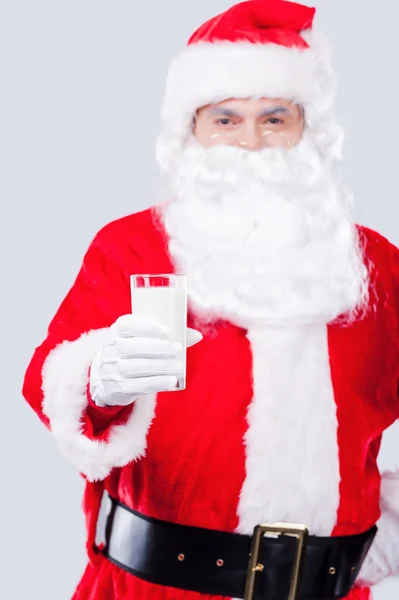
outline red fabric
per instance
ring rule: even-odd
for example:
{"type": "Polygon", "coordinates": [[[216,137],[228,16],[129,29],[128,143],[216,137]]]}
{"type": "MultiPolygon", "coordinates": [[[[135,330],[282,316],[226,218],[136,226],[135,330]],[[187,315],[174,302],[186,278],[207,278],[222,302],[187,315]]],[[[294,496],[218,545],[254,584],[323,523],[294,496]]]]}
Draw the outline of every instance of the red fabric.
{"type": "Polygon", "coordinates": [[[399,252],[397,248],[387,243],[385,238],[363,228],[366,254],[374,265],[371,275],[371,287],[372,300],[379,307],[364,320],[348,328],[329,326],[329,349],[332,381],[337,407],[338,427],[338,444],[342,458],[340,462],[341,474],[340,493],[341,501],[334,535],[348,535],[356,532],[356,523],[362,521],[365,530],[379,519],[380,476],[376,461],[381,441],[381,434],[399,417],[398,389],[399,371],[399,346],[398,342],[399,318],[399,252]]]}
{"type": "Polygon", "coordinates": [[[252,0],[240,3],[232,7],[223,13],[211,19],[201,26],[191,37],[187,43],[227,41],[233,42],[246,41],[260,44],[273,43],[289,47],[307,48],[309,46],[301,36],[300,32],[311,27],[313,22],[316,9],[296,3],[280,0],[252,0]]]}
{"type": "Polygon", "coordinates": [[[89,368],[87,388],[87,398],[88,402],[85,414],[86,418],[85,421],[86,425],[85,432],[91,439],[101,439],[107,442],[110,431],[109,426],[111,422],[113,426],[125,424],[133,408],[133,404],[125,406],[110,406],[100,407],[95,404],[90,394],[90,386],[89,384],[90,372],[89,368]]]}
{"type": "MultiPolygon", "coordinates": [[[[186,375],[191,384],[183,392],[158,394],[155,420],[149,430],[146,456],[122,468],[114,469],[103,484],[109,492],[127,505],[148,515],[183,524],[234,531],[237,525],[237,504],[245,476],[245,452],[243,437],[247,427],[246,412],[252,397],[251,366],[251,351],[245,331],[221,321],[214,329],[204,329],[189,312],[188,324],[203,331],[204,341],[188,350],[186,375]]],[[[362,532],[376,522],[380,514],[379,499],[380,476],[375,462],[382,433],[399,415],[397,392],[399,365],[399,251],[380,235],[366,228],[359,228],[364,236],[368,261],[373,265],[372,290],[378,300],[376,307],[365,319],[349,327],[327,326],[332,378],[337,409],[340,474],[340,503],[334,535],[362,532]]],[[[49,349],[64,338],[75,339],[84,330],[105,326],[130,309],[129,275],[135,272],[173,272],[163,230],[154,226],[153,213],[146,211],[114,222],[98,235],[84,262],[80,275],[50,327],[49,337],[36,352],[28,371],[24,388],[25,397],[42,419],[40,396],[41,366],[49,349]]],[[[196,600],[199,595],[142,582],[93,552],[94,529],[102,483],[86,485],[84,505],[88,530],[88,552],[91,559],[72,600],[196,600]]],[[[355,588],[349,596],[350,600],[369,600],[370,590],[355,588]]],[[[210,596],[202,595],[203,600],[211,600],[210,596]]]]}
{"type": "MultiPolygon", "coordinates": [[[[47,337],[35,351],[25,375],[23,386],[23,395],[45,424],[49,428],[48,418],[43,414],[42,407],[43,396],[42,385],[42,370],[44,362],[50,352],[64,340],[74,341],[85,332],[110,326],[120,315],[130,312],[130,293],[128,273],[124,269],[127,265],[127,256],[130,252],[128,264],[132,271],[140,272],[143,268],[140,258],[136,256],[126,242],[115,240],[112,231],[114,226],[110,224],[98,233],[88,249],[74,284],[50,323],[47,337]],[[125,256],[125,265],[119,260],[125,256]]],[[[88,436],[93,439],[97,435],[104,436],[108,434],[106,430],[113,422],[115,417],[128,419],[128,412],[115,409],[99,409],[88,398],[88,406],[82,420],[88,436]]],[[[138,238],[142,235],[138,232],[138,238]]]]}

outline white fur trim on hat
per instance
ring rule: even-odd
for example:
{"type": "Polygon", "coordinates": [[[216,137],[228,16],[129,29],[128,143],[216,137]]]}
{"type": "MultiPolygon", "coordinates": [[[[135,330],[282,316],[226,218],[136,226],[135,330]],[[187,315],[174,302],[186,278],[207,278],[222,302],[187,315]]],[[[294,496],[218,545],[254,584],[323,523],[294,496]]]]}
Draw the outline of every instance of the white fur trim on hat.
{"type": "Polygon", "coordinates": [[[110,332],[107,328],[87,332],[73,342],[66,341],[57,346],[48,356],[43,367],[42,389],[44,393],[43,404],[43,411],[49,419],[52,433],[60,451],[90,481],[105,479],[113,467],[122,467],[145,453],[147,432],[154,416],[156,395],[143,395],[135,401],[132,412],[126,424],[112,427],[108,441],[92,440],[85,436],[82,430],[82,416],[87,406],[87,393],[88,371],[95,354],[110,339],[110,332]]]}
{"type": "Polygon", "coordinates": [[[163,118],[167,121],[172,121],[184,114],[188,117],[193,115],[196,109],[212,102],[218,102],[231,98],[242,98],[256,96],[285,97],[302,102],[309,102],[315,95],[315,87],[312,78],[312,65],[314,58],[313,52],[289,48],[273,44],[234,43],[230,42],[206,43],[201,42],[189,46],[173,61],[169,71],[166,97],[162,112],[163,118]]]}
{"type": "Polygon", "coordinates": [[[399,468],[398,470],[386,472],[382,475],[380,504],[381,510],[381,516],[377,524],[378,528],[377,534],[360,572],[357,583],[363,586],[368,586],[377,584],[389,576],[399,575],[399,468]]]}
{"type": "Polygon", "coordinates": [[[331,59],[330,48],[320,31],[315,34],[313,29],[302,33],[310,48],[291,48],[272,43],[262,44],[222,41],[213,43],[200,42],[189,45],[173,60],[168,73],[165,98],[162,110],[162,115],[165,127],[189,123],[197,109],[211,103],[216,103],[231,98],[262,97],[285,98],[309,107],[322,101],[326,85],[326,75],[333,76],[329,63],[331,59]],[[320,63],[325,67],[324,77],[320,80],[320,63]]]}

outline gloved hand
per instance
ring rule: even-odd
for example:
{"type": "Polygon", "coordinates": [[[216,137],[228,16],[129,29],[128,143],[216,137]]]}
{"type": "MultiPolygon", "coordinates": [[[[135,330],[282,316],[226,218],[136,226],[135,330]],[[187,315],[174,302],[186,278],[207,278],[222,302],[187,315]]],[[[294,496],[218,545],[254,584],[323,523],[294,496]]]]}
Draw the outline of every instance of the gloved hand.
{"type": "MultiPolygon", "coordinates": [[[[110,329],[113,335],[113,340],[104,346],[96,355],[92,363],[90,371],[90,393],[93,400],[98,406],[124,406],[130,404],[140,395],[166,391],[174,388],[183,371],[183,350],[182,345],[171,341],[168,329],[157,323],[130,314],[119,317],[110,329]]],[[[187,348],[202,340],[202,333],[192,329],[187,329],[187,348]]]]}

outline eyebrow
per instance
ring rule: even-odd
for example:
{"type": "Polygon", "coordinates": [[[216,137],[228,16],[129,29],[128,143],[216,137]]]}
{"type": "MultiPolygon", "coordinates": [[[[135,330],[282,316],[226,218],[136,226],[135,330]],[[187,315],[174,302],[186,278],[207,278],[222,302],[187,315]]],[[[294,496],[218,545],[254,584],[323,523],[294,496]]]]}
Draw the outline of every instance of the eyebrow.
{"type": "Polygon", "coordinates": [[[290,110],[286,107],[282,106],[276,106],[268,109],[264,109],[260,114],[259,116],[263,117],[264,116],[268,116],[272,114],[281,113],[289,114],[290,110]]]}
{"type": "MultiPolygon", "coordinates": [[[[210,114],[214,116],[218,115],[218,116],[222,115],[228,117],[240,117],[241,115],[232,109],[219,107],[214,107],[210,110],[210,114]]],[[[258,116],[261,117],[269,116],[273,114],[282,113],[288,114],[290,113],[289,109],[283,106],[275,106],[270,108],[262,110],[258,116]]]]}
{"type": "Polygon", "coordinates": [[[219,116],[221,115],[229,117],[234,117],[241,116],[237,112],[231,109],[218,107],[214,107],[208,112],[213,116],[219,116]]]}

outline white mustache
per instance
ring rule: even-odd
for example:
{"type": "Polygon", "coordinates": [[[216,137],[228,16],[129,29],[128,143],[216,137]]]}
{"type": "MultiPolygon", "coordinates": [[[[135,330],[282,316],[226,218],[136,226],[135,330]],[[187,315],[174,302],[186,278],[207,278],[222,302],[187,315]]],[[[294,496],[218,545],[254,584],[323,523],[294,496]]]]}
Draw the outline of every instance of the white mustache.
{"type": "Polygon", "coordinates": [[[194,136],[190,137],[183,152],[176,170],[176,185],[182,184],[188,172],[190,176],[195,176],[198,185],[202,185],[205,190],[207,186],[223,187],[227,191],[230,185],[233,189],[245,172],[249,182],[280,183],[302,185],[309,188],[316,180],[320,171],[324,166],[321,158],[309,135],[305,132],[303,138],[297,146],[291,149],[276,147],[253,151],[235,146],[229,146],[219,145],[206,148],[200,145],[194,136]]]}

